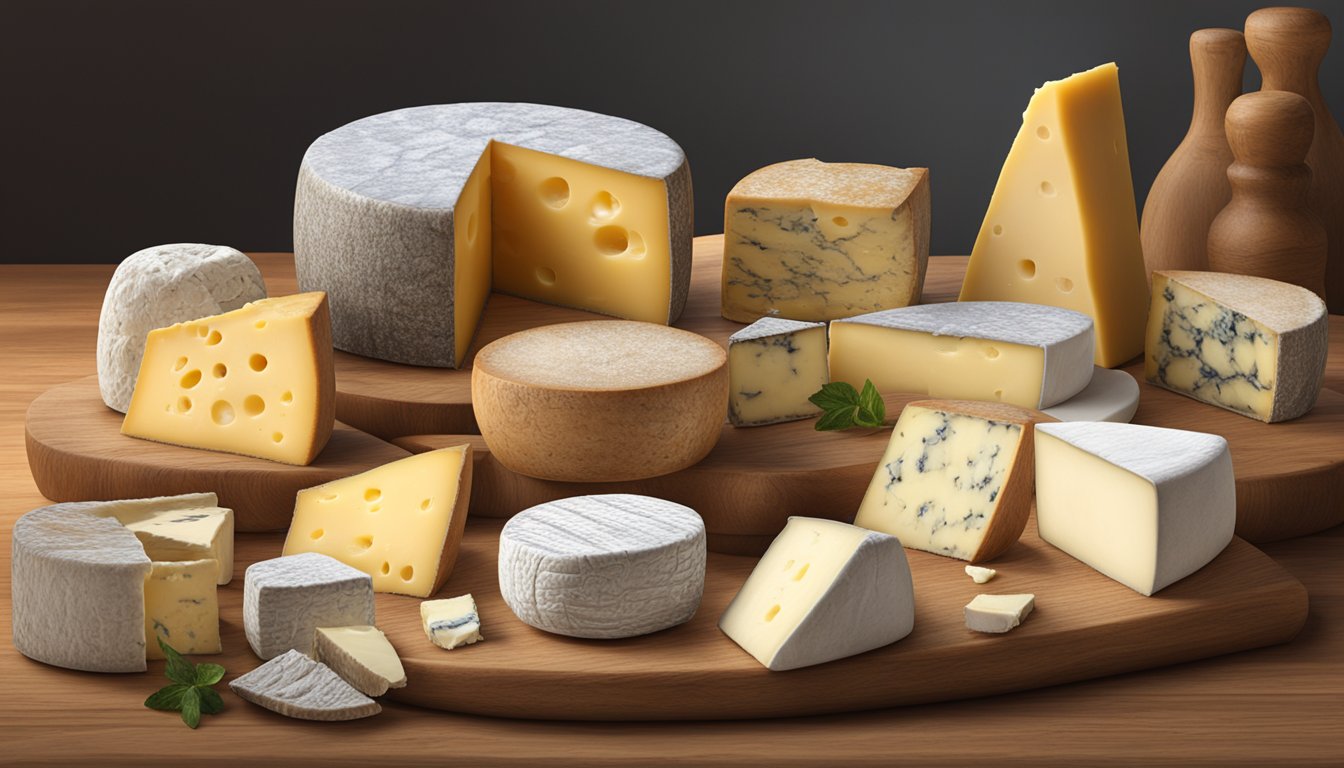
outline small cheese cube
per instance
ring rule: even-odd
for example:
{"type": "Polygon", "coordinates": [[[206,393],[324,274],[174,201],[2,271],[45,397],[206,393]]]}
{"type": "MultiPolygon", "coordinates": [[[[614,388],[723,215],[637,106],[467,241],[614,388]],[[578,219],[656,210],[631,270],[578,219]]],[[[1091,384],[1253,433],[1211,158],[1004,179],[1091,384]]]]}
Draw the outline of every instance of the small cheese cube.
{"type": "Polygon", "coordinates": [[[144,585],[146,651],[147,659],[160,659],[165,657],[157,641],[158,637],[181,654],[216,654],[222,652],[219,628],[219,613],[216,581],[219,565],[211,559],[183,562],[154,562],[144,585]]]}
{"type": "Polygon", "coordinates": [[[964,607],[964,615],[967,628],[973,631],[985,633],[1005,633],[1019,625],[1034,608],[1034,594],[1020,594],[998,595],[980,594],[964,607]]]}
{"type": "Polygon", "coordinates": [[[264,659],[271,659],[292,649],[308,654],[312,652],[317,627],[373,625],[375,616],[372,582],[368,575],[323,554],[303,553],[254,563],[245,571],[243,606],[244,628],[248,641],[256,655],[264,659]]]}
{"type": "Polygon", "coordinates": [[[419,607],[424,630],[428,639],[437,646],[450,650],[463,645],[472,644],[484,639],[480,631],[480,621],[473,595],[468,594],[454,598],[423,601],[419,607]]]}
{"type": "Polygon", "coordinates": [[[754,426],[810,418],[819,413],[819,409],[807,399],[828,383],[826,327],[824,323],[812,323],[770,318],[763,318],[729,337],[729,419],[736,426],[754,426]]]}

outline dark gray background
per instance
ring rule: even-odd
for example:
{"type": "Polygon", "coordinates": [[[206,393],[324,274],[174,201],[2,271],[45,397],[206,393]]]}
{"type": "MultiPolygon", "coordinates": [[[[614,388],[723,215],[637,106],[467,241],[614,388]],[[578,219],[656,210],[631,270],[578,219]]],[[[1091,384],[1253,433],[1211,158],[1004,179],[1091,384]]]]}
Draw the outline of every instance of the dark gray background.
{"type": "MultiPolygon", "coordinates": [[[[1119,64],[1136,192],[1141,202],[1153,178],[1188,126],[1191,98],[1187,37],[1198,27],[1239,27],[1258,3],[1229,1],[1103,2],[729,2],[378,2],[323,0],[111,2],[104,0],[5,0],[0,16],[4,164],[0,262],[115,262],[143,246],[182,241],[220,243],[251,251],[290,250],[293,182],[304,149],[319,134],[362,116],[411,105],[477,100],[535,101],[583,108],[639,120],[681,142],[692,163],[698,233],[721,232],[723,196],[739,177],[770,162],[802,157],[931,168],[935,253],[967,253],[1032,90],[1041,83],[1112,60],[1119,64]]],[[[1344,123],[1344,0],[1311,3],[1334,19],[1337,39],[1320,73],[1327,102],[1344,123]]],[[[1248,62],[1246,88],[1258,88],[1259,75],[1248,62]]]]}

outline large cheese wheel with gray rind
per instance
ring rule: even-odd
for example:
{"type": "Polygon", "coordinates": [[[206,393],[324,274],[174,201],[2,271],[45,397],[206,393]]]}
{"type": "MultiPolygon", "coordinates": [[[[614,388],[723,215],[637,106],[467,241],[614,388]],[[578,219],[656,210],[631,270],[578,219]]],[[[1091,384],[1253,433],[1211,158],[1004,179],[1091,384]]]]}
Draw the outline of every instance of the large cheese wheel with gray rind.
{"type": "Polygon", "coordinates": [[[294,212],[294,244],[298,281],[303,291],[322,290],[330,296],[335,347],[365,356],[423,366],[460,367],[490,290],[636,320],[669,323],[681,315],[689,288],[693,226],[690,170],[681,148],[664,134],[636,122],[575,109],[524,103],[465,103],[407,108],[363,118],[319,137],[306,152],[299,171],[294,212]]]}

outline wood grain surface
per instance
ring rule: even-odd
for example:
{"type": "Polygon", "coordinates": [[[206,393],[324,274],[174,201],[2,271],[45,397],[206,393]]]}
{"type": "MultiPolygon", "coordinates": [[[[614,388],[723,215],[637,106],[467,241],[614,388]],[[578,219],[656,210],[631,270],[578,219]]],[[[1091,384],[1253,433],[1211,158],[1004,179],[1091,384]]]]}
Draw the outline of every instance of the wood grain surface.
{"type": "MultiPolygon", "coordinates": [[[[404,765],[442,765],[448,744],[454,760],[481,767],[544,759],[550,765],[617,766],[654,763],[688,765],[928,765],[1071,766],[1087,764],[1206,765],[1337,765],[1344,750],[1344,696],[1344,570],[1344,528],[1266,546],[1265,551],[1304,583],[1311,595],[1308,622],[1292,643],[1194,663],[1023,693],[849,715],[759,721],[631,724],[518,721],[447,714],[391,702],[377,718],[335,727],[284,719],[226,695],[226,711],[192,732],[172,715],[147,711],[138,703],[158,686],[159,662],[148,675],[93,675],[52,669],[23,658],[9,646],[9,550],[13,522],[20,513],[44,503],[27,469],[22,427],[24,411],[36,396],[51,386],[93,373],[98,305],[112,266],[0,267],[0,510],[0,737],[5,764],[62,766],[93,761],[105,765],[295,765],[362,766],[383,758],[404,765]]],[[[289,255],[257,255],[273,293],[295,290],[289,255]]],[[[1344,361],[1332,357],[1326,379],[1329,387],[1344,388],[1344,361]]],[[[238,545],[270,540],[269,534],[242,534],[238,545]]],[[[1332,318],[1332,340],[1344,342],[1344,324],[1332,318]]]]}

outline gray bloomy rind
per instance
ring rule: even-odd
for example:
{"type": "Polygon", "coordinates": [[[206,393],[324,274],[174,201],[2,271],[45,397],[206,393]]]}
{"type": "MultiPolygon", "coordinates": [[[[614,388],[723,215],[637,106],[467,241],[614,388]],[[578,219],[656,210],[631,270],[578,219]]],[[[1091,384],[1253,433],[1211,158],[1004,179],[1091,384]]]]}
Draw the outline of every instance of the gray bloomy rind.
{"type": "Polygon", "coordinates": [[[334,346],[352,353],[409,364],[439,367],[455,367],[454,288],[454,211],[460,192],[492,140],[613,170],[664,181],[668,196],[671,297],[668,322],[676,320],[684,309],[690,282],[693,202],[689,167],[682,149],[666,135],[633,121],[575,109],[526,103],[483,102],[412,107],[363,118],[321,136],[310,146],[301,163],[295,197],[294,244],[298,280],[302,291],[325,290],[331,301],[334,346]]]}
{"type": "Polygon", "coordinates": [[[15,523],[12,538],[12,570],[11,574],[13,641],[17,651],[36,661],[71,669],[98,672],[134,672],[146,670],[144,600],[144,581],[152,566],[136,536],[114,519],[94,514],[98,501],[51,505],[25,514],[15,523]]]}
{"type": "Polygon", "coordinates": [[[311,654],[316,627],[374,625],[375,613],[372,581],[369,575],[325,555],[317,553],[302,553],[259,562],[249,566],[245,573],[243,609],[245,634],[252,649],[261,659],[271,659],[292,649],[311,654]]]}
{"type": "Polygon", "coordinates": [[[798,321],[781,318],[766,317],[757,320],[746,327],[736,332],[729,337],[730,344],[757,340],[796,332],[809,329],[826,327],[826,322],[818,322],[798,321]]]}
{"type": "Polygon", "coordinates": [[[343,721],[363,718],[381,713],[381,706],[348,684],[327,666],[313,660],[296,650],[292,650],[229,682],[229,687],[238,697],[287,717],[320,721],[343,721]]]}
{"type": "Polygon", "coordinates": [[[97,342],[97,367],[101,396],[109,408],[124,413],[128,409],[142,359],[148,331],[178,323],[235,310],[252,301],[266,298],[266,287],[257,266],[243,253],[227,246],[181,243],[150,247],[132,254],[117,267],[106,292],[100,315],[97,342]]]}
{"type": "Polygon", "coordinates": [[[646,634],[682,624],[694,616],[702,597],[706,563],[706,535],[703,521],[694,510],[669,501],[636,495],[614,494],[557,500],[525,510],[511,518],[500,535],[499,584],[504,600],[519,619],[533,627],[557,634],[588,638],[622,638],[646,634]]]}

